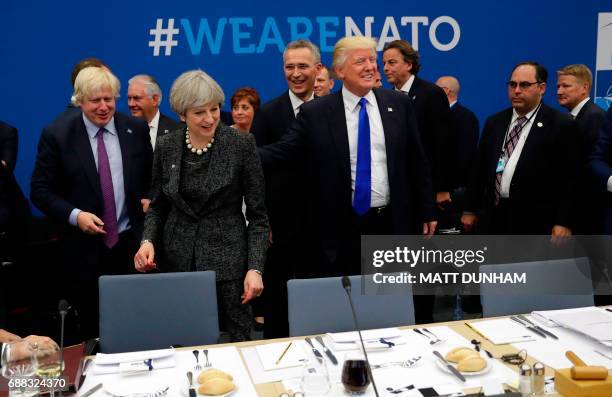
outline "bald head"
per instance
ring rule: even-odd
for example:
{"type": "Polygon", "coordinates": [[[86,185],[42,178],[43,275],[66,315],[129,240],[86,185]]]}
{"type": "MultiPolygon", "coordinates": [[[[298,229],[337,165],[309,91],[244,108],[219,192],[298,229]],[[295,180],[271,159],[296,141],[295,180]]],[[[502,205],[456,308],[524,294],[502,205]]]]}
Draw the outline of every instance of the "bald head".
{"type": "Polygon", "coordinates": [[[442,76],[436,81],[436,85],[443,89],[448,99],[449,103],[451,103],[458,100],[458,95],[460,88],[459,82],[455,77],[451,76],[442,76]]]}

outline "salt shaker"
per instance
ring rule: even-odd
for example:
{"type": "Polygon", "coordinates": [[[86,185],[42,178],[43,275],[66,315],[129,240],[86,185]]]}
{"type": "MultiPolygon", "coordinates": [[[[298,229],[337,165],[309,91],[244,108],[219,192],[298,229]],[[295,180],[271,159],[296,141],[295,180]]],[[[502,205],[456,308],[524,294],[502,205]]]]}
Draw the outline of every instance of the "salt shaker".
{"type": "Polygon", "coordinates": [[[520,368],[519,373],[519,391],[522,397],[528,397],[532,395],[532,370],[531,366],[527,364],[523,364],[520,368]]]}
{"type": "Polygon", "coordinates": [[[532,391],[533,395],[537,396],[541,396],[545,394],[545,368],[543,364],[537,361],[533,366],[533,382],[532,391]]]}

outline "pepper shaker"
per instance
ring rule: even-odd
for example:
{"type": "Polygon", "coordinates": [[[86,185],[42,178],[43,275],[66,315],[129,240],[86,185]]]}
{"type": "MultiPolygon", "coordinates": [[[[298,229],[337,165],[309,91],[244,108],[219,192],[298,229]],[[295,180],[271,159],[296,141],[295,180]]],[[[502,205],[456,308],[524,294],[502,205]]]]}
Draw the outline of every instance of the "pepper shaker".
{"type": "Polygon", "coordinates": [[[541,396],[545,394],[545,368],[543,364],[537,361],[533,366],[533,382],[532,391],[533,395],[537,396],[541,396]]]}
{"type": "Polygon", "coordinates": [[[532,370],[531,366],[527,364],[523,364],[520,368],[519,373],[519,391],[522,397],[530,397],[532,394],[532,370]]]}

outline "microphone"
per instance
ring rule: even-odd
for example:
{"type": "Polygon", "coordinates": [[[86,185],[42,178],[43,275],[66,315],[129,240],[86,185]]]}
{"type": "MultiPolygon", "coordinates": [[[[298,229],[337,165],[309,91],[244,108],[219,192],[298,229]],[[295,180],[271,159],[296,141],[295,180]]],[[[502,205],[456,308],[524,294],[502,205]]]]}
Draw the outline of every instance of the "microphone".
{"type": "MultiPolygon", "coordinates": [[[[64,335],[65,331],[64,330],[65,318],[67,314],[70,309],[68,302],[64,299],[60,299],[58,306],[58,310],[60,315],[61,322],[60,335],[60,375],[62,374],[65,368],[64,361],[64,335]]],[[[61,390],[59,392],[59,396],[62,397],[63,394],[61,390]]]]}
{"type": "Polygon", "coordinates": [[[351,282],[348,276],[343,276],[341,280],[342,281],[342,285],[346,292],[349,300],[350,305],[355,326],[357,330],[366,361],[367,370],[371,380],[372,380],[372,383],[376,397],[380,397],[379,396],[375,382],[371,369],[369,360],[367,354],[358,322],[351,294],[351,282]]]}

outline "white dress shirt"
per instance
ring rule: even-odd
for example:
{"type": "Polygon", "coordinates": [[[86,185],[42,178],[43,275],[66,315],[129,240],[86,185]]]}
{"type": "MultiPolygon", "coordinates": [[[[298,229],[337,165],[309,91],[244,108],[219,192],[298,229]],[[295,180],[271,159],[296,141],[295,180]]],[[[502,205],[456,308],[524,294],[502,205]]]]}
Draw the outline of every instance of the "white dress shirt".
{"type": "MultiPolygon", "coordinates": [[[[379,207],[387,205],[390,199],[387,165],[387,160],[384,131],[380,113],[374,93],[371,91],[364,97],[367,101],[366,109],[368,114],[370,129],[371,161],[371,207],[379,207]]],[[[344,104],[348,136],[350,158],[351,180],[352,198],[354,197],[357,161],[358,131],[359,112],[361,107],[359,103],[360,98],[352,93],[343,86],[342,93],[344,104]]]]}
{"type": "MultiPolygon", "coordinates": [[[[501,184],[501,190],[500,194],[502,198],[509,198],[510,185],[518,162],[520,158],[522,150],[532,127],[537,114],[538,107],[537,107],[525,115],[528,120],[521,130],[520,137],[509,159],[508,159],[503,172],[501,184]]],[[[514,128],[517,123],[517,119],[520,117],[514,108],[507,135],[514,128]]],[[[509,135],[505,138],[509,140],[509,135]]]]}
{"type": "Polygon", "coordinates": [[[152,120],[148,123],[151,143],[153,150],[155,149],[156,138],[158,131],[158,123],[159,125],[160,114],[159,109],[156,113],[156,114],[152,120]]]}
{"type": "Polygon", "coordinates": [[[398,91],[402,91],[406,93],[408,93],[410,90],[413,83],[415,79],[415,75],[411,75],[410,77],[398,91]]]}
{"type": "Polygon", "coordinates": [[[304,101],[299,98],[290,90],[289,91],[289,96],[295,116],[299,113],[300,107],[304,102],[308,102],[314,98],[314,91],[310,96],[307,101],[304,101]]]}
{"type": "Polygon", "coordinates": [[[571,111],[570,113],[574,119],[576,118],[578,114],[586,103],[587,103],[590,98],[591,97],[588,97],[582,101],[575,106],[571,111]]]}

